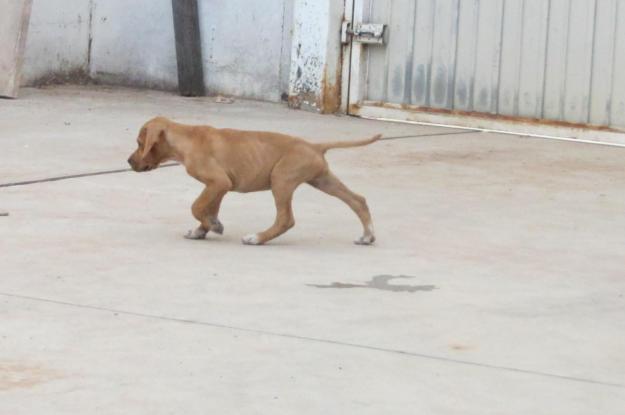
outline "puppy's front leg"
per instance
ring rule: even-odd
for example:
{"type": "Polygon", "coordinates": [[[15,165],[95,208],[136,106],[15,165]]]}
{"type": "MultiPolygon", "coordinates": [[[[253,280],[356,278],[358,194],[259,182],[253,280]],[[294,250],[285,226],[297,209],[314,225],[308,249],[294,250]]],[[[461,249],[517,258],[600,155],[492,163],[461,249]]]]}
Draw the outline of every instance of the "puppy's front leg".
{"type": "Polygon", "coordinates": [[[211,231],[219,234],[223,234],[224,228],[218,218],[219,207],[224,196],[227,192],[226,188],[212,185],[208,185],[192,205],[192,214],[200,222],[200,226],[194,230],[190,230],[184,237],[188,239],[204,239],[207,233],[211,231]]]}

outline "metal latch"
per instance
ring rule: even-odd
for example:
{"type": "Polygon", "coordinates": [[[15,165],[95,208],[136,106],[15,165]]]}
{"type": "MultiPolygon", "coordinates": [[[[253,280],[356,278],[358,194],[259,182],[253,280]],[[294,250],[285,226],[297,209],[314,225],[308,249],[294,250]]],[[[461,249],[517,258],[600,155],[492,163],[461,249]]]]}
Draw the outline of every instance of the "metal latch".
{"type": "Polygon", "coordinates": [[[379,45],[384,45],[384,35],[386,27],[386,24],[366,23],[359,23],[355,24],[353,30],[351,27],[351,23],[347,21],[342,22],[341,35],[341,43],[346,44],[352,41],[366,44],[379,45]]]}

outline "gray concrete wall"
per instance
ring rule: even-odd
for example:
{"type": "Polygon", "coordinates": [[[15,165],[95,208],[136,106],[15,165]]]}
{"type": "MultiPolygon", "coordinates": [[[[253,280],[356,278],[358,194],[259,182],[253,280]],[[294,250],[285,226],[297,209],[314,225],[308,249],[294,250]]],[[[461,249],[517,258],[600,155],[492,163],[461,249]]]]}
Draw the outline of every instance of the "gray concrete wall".
{"type": "Polygon", "coordinates": [[[93,1],[92,40],[89,76],[104,83],[109,83],[172,90],[177,87],[177,71],[171,0],[97,0],[93,1]]]}
{"type": "Polygon", "coordinates": [[[288,77],[288,73],[283,72],[282,60],[290,55],[290,27],[284,24],[290,22],[291,0],[259,1],[241,0],[216,0],[199,2],[199,6],[205,81],[210,92],[276,101],[280,100],[282,92],[286,92],[284,79],[288,77]]]}
{"type": "Polygon", "coordinates": [[[30,23],[27,38],[23,68],[22,83],[28,85],[45,81],[49,81],[53,78],[63,78],[80,73],[86,73],[88,64],[90,6],[90,0],[33,0],[30,23]]]}
{"type": "MultiPolygon", "coordinates": [[[[221,94],[276,101],[289,95],[310,108],[322,109],[328,105],[327,94],[339,82],[338,69],[340,50],[338,31],[344,2],[329,0],[310,1],[302,0],[276,0],[264,2],[249,0],[212,0],[199,2],[200,23],[206,86],[209,94],[221,94]],[[297,43],[292,42],[293,35],[297,37],[297,43]]],[[[100,82],[171,90],[177,87],[177,74],[171,0],[34,0],[32,20],[26,54],[24,84],[31,84],[43,79],[71,79],[71,75],[84,74],[100,82]]]]}
{"type": "Polygon", "coordinates": [[[170,0],[134,0],[130,2],[119,0],[34,0],[28,37],[22,82],[26,85],[66,80],[70,81],[90,77],[100,82],[165,89],[175,89],[177,84],[176,58],[170,0]]]}

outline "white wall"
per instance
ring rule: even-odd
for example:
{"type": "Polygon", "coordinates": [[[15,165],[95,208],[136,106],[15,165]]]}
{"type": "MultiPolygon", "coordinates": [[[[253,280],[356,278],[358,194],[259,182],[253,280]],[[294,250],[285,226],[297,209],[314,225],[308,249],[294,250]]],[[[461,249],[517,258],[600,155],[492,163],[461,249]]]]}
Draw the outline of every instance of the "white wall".
{"type": "Polygon", "coordinates": [[[312,108],[326,112],[333,112],[337,110],[339,105],[341,49],[340,38],[340,29],[344,8],[343,2],[335,0],[294,0],[293,27],[289,91],[289,100],[291,105],[297,107],[312,108]]]}

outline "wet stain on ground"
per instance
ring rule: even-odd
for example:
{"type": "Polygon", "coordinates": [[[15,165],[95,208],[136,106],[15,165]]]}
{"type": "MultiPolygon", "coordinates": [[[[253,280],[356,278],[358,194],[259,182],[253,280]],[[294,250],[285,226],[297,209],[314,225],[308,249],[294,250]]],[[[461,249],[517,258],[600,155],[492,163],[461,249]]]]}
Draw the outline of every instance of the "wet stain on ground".
{"type": "Polygon", "coordinates": [[[39,365],[35,365],[9,361],[0,361],[0,392],[14,389],[29,388],[34,387],[38,385],[61,377],[57,372],[43,367],[39,365]]]}
{"type": "Polygon", "coordinates": [[[465,351],[470,350],[473,348],[471,346],[464,344],[457,343],[453,343],[449,345],[450,348],[455,351],[465,351]]]}
{"type": "Polygon", "coordinates": [[[319,288],[334,288],[338,289],[353,288],[367,288],[395,292],[406,292],[431,291],[437,288],[435,285],[419,285],[397,284],[389,284],[390,280],[401,279],[409,279],[414,278],[413,276],[401,275],[376,275],[369,281],[362,284],[356,284],[337,282],[328,285],[318,284],[308,284],[308,286],[319,288]]]}

